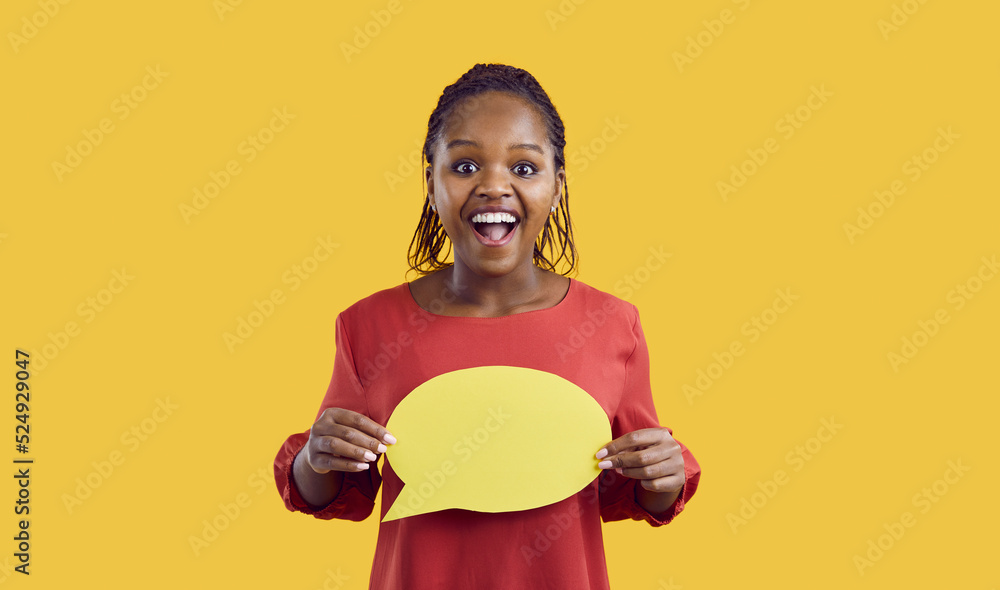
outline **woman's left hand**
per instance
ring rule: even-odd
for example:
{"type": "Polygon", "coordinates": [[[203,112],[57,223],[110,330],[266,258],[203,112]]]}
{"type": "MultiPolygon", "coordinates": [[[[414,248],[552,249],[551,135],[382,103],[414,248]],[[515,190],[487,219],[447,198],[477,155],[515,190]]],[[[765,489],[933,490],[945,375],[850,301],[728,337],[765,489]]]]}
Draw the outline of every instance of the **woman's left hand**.
{"type": "Polygon", "coordinates": [[[637,430],[626,434],[612,441],[597,452],[598,467],[602,469],[614,469],[624,476],[640,480],[640,484],[643,488],[652,492],[674,494],[681,489],[685,481],[685,472],[681,446],[672,438],[668,429],[660,427],[637,430]]]}

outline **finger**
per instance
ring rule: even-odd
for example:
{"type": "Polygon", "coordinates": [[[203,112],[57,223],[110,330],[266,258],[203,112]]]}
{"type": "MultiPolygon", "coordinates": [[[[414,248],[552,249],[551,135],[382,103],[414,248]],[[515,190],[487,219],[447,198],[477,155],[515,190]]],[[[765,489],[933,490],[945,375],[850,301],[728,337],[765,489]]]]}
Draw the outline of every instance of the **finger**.
{"type": "Polygon", "coordinates": [[[330,435],[352,445],[362,448],[372,453],[376,453],[380,454],[386,452],[387,446],[363,432],[347,426],[337,425],[330,435]]]}
{"type": "Polygon", "coordinates": [[[610,442],[597,452],[596,457],[600,459],[626,451],[640,447],[652,445],[671,438],[666,429],[658,428],[648,428],[634,431],[626,434],[610,442]]]}
{"type": "Polygon", "coordinates": [[[316,452],[322,452],[345,457],[361,461],[373,461],[377,459],[377,454],[385,451],[386,447],[378,443],[363,433],[336,424],[329,433],[324,435],[317,432],[318,428],[313,427],[308,444],[316,452]]]}
{"type": "MultiPolygon", "coordinates": [[[[336,417],[338,423],[353,428],[370,436],[379,444],[383,442],[387,444],[394,444],[397,440],[385,428],[366,416],[362,414],[348,410],[341,410],[336,417]]],[[[384,450],[377,452],[384,452],[384,450]]]]}
{"type": "MultiPolygon", "coordinates": [[[[317,451],[357,461],[368,462],[375,461],[378,455],[368,447],[363,446],[353,443],[349,440],[344,438],[345,434],[340,436],[330,436],[318,437],[315,442],[317,451]]],[[[368,436],[349,429],[347,433],[353,433],[353,436],[347,435],[350,438],[357,439],[362,437],[366,439],[370,440],[368,436]]]]}
{"type": "Polygon", "coordinates": [[[678,462],[671,460],[667,460],[653,464],[637,467],[620,469],[620,473],[625,476],[635,479],[646,480],[653,480],[666,477],[672,477],[678,474],[683,475],[683,462],[678,462]]]}
{"type": "Polygon", "coordinates": [[[365,448],[374,453],[383,453],[388,449],[382,442],[355,428],[351,424],[367,425],[364,421],[373,422],[365,416],[346,410],[335,408],[326,410],[318,421],[311,427],[310,436],[314,438],[326,436],[339,438],[357,446],[365,448]]]}
{"type": "Polygon", "coordinates": [[[310,453],[308,457],[308,462],[311,468],[318,473],[326,473],[330,471],[357,472],[368,470],[370,467],[368,463],[355,461],[344,457],[337,457],[327,453],[310,453]]]}
{"type": "Polygon", "coordinates": [[[397,441],[386,429],[362,414],[345,409],[332,407],[324,410],[312,427],[311,431],[312,435],[338,435],[343,431],[339,428],[343,426],[349,427],[364,433],[372,437],[376,444],[367,444],[368,447],[377,452],[385,452],[384,448],[378,448],[382,443],[393,444],[397,441]]]}
{"type": "Polygon", "coordinates": [[[683,475],[673,475],[671,476],[648,480],[642,480],[638,483],[644,488],[653,492],[676,492],[682,488],[685,480],[683,475]]]}
{"type": "Polygon", "coordinates": [[[676,453],[674,448],[664,445],[653,445],[641,450],[624,452],[610,456],[598,463],[598,467],[602,469],[613,469],[640,468],[657,464],[668,460],[676,453]]]}

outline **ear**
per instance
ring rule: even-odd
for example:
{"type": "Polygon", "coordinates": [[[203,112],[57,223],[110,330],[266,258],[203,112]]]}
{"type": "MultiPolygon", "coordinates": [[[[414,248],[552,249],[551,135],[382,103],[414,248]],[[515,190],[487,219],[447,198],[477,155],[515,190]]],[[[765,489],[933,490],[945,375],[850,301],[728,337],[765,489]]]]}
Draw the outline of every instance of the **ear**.
{"type": "Polygon", "coordinates": [[[561,189],[566,180],[565,168],[559,168],[555,175],[555,188],[552,201],[551,206],[558,208],[561,200],[561,189]]]}
{"type": "Polygon", "coordinates": [[[435,206],[434,190],[433,171],[432,165],[428,165],[424,170],[425,180],[427,187],[428,194],[427,194],[429,202],[431,206],[435,206]]]}

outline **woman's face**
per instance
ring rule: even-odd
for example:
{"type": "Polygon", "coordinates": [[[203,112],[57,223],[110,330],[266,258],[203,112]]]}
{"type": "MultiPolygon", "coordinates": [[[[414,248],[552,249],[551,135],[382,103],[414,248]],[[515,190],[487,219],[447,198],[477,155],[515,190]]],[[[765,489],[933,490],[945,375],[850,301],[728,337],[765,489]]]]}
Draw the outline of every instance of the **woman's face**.
{"type": "Polygon", "coordinates": [[[456,262],[485,277],[498,277],[532,261],[534,245],[553,206],[557,206],[565,173],[555,168],[553,148],[550,144],[542,118],[528,102],[511,94],[491,91],[468,98],[456,106],[445,122],[441,139],[434,146],[434,163],[426,169],[428,194],[454,247],[456,262]]]}

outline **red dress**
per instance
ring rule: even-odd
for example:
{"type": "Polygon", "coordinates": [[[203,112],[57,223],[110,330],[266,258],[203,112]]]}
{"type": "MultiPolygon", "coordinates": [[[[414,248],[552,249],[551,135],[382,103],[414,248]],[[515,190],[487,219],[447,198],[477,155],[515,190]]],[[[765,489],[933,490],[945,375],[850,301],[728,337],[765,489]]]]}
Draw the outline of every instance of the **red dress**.
{"type": "MultiPolygon", "coordinates": [[[[438,375],[463,368],[491,365],[519,366],[550,372],[574,383],[593,396],[608,414],[613,438],[638,429],[659,426],[651,395],[648,353],[636,306],[572,278],[564,300],[550,308],[491,318],[442,316],[422,309],[412,297],[407,283],[372,294],[343,311],[336,320],[336,351],[332,379],[317,416],[330,406],[358,411],[384,426],[398,403],[418,385],[438,375]]],[[[663,526],[679,514],[698,486],[700,466],[682,443],[686,479],[681,495],[668,513],[657,519],[634,501],[636,481],[608,470],[580,492],[555,504],[517,512],[487,513],[453,509],[413,516],[380,524],[370,580],[371,589],[604,589],[609,588],[600,520],[642,519],[654,526],[663,526]]],[[[308,431],[291,435],[280,448],[274,464],[277,487],[288,509],[327,519],[363,520],[371,514],[378,489],[383,485],[380,518],[398,495],[404,483],[382,459],[381,474],[374,464],[367,472],[346,473],[341,491],[329,505],[317,511],[309,510],[292,482],[292,462],[308,439],[308,431]]],[[[544,449],[540,449],[536,460],[544,461],[544,449]]]]}

